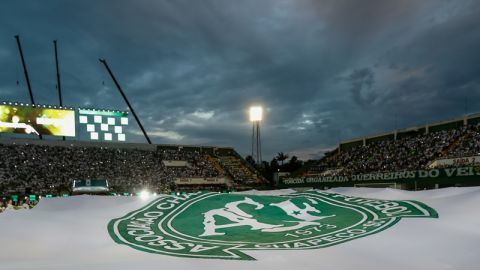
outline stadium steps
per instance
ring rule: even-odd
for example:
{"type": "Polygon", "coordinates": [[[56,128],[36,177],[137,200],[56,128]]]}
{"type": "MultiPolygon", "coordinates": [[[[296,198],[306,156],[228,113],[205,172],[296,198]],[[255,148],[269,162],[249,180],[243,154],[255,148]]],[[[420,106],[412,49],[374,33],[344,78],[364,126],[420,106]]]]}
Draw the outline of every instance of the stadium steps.
{"type": "Polygon", "coordinates": [[[225,168],[220,164],[218,160],[214,158],[209,155],[208,154],[207,158],[210,163],[221,173],[219,174],[226,175],[225,168]]]}
{"type": "Polygon", "coordinates": [[[220,161],[232,177],[235,182],[245,184],[261,184],[261,179],[251,170],[245,164],[240,158],[236,156],[231,155],[229,156],[224,156],[220,157],[220,161]],[[235,177],[235,175],[240,175],[242,176],[239,178],[235,177]]]}
{"type": "Polygon", "coordinates": [[[220,157],[216,159],[220,167],[221,166],[224,170],[225,174],[233,183],[235,180],[235,178],[233,174],[230,170],[230,168],[231,164],[227,161],[229,160],[228,157],[224,156],[220,156],[220,157]]]}

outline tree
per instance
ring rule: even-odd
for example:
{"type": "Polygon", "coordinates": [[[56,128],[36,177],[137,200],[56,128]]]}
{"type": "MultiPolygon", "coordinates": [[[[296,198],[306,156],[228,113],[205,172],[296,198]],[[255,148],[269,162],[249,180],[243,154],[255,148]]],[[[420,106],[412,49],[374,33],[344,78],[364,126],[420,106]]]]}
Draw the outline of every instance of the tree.
{"type": "Polygon", "coordinates": [[[279,170],[279,165],[277,159],[275,158],[273,158],[270,163],[270,167],[272,171],[273,172],[277,172],[278,168],[279,170]]]}
{"type": "Polygon", "coordinates": [[[289,154],[284,154],[283,152],[279,152],[275,158],[279,161],[281,162],[281,166],[283,166],[285,160],[287,160],[289,156],[287,155],[289,154]]]}
{"type": "Polygon", "coordinates": [[[301,160],[298,160],[298,157],[294,156],[293,155],[287,165],[288,169],[289,172],[293,172],[297,170],[302,167],[303,163],[301,160]]]}
{"type": "Polygon", "coordinates": [[[245,159],[249,164],[255,167],[256,162],[255,162],[254,158],[250,155],[248,155],[245,159]]]}

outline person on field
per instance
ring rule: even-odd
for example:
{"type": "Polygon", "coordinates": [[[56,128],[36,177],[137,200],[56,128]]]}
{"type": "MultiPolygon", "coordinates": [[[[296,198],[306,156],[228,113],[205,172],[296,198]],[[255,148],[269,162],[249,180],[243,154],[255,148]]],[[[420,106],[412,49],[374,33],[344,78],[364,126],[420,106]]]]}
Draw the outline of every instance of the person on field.
{"type": "Polygon", "coordinates": [[[13,207],[13,203],[11,199],[10,198],[7,202],[7,206],[6,206],[5,210],[15,210],[14,205],[13,207]]]}
{"type": "Polygon", "coordinates": [[[22,209],[29,210],[30,209],[29,200],[28,199],[24,201],[22,205],[22,209]]]}

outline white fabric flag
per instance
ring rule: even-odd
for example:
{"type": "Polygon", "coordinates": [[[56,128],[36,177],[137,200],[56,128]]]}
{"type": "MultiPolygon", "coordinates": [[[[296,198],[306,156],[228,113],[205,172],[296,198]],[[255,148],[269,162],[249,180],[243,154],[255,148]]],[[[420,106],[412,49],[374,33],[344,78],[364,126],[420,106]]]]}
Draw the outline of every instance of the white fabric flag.
{"type": "Polygon", "coordinates": [[[298,193],[288,190],[262,192],[254,191],[231,194],[213,193],[200,193],[181,196],[156,196],[143,201],[140,197],[77,196],[64,198],[44,198],[33,210],[19,211],[8,211],[0,214],[0,269],[179,269],[226,269],[230,270],[257,269],[294,270],[301,269],[423,269],[478,269],[480,244],[480,187],[466,188],[450,188],[415,192],[389,189],[345,188],[298,193]]]}

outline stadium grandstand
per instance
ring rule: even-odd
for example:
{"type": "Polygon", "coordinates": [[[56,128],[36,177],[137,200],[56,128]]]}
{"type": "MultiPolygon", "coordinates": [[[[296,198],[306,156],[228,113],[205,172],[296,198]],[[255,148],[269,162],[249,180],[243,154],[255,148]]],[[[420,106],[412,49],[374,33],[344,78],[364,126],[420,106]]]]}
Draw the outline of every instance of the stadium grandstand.
{"type": "Polygon", "coordinates": [[[0,166],[0,188],[3,196],[34,194],[44,196],[51,194],[55,196],[71,193],[71,185],[74,180],[83,179],[107,179],[112,193],[123,194],[134,194],[146,189],[152,192],[160,193],[178,191],[212,190],[218,191],[250,189],[264,184],[264,179],[251,167],[243,160],[233,148],[227,148],[204,146],[159,145],[123,143],[82,142],[78,141],[59,141],[15,139],[0,139],[0,153],[3,161],[0,166]]]}
{"type": "MultiPolygon", "coordinates": [[[[470,186],[479,184],[470,179],[479,174],[476,166],[480,165],[480,114],[473,114],[456,119],[398,130],[373,136],[358,138],[341,142],[337,148],[325,155],[322,159],[308,162],[301,170],[285,178],[287,184],[326,188],[334,186],[383,186],[414,190],[454,186],[470,186]]],[[[279,184],[285,184],[282,180],[279,184]]]]}

